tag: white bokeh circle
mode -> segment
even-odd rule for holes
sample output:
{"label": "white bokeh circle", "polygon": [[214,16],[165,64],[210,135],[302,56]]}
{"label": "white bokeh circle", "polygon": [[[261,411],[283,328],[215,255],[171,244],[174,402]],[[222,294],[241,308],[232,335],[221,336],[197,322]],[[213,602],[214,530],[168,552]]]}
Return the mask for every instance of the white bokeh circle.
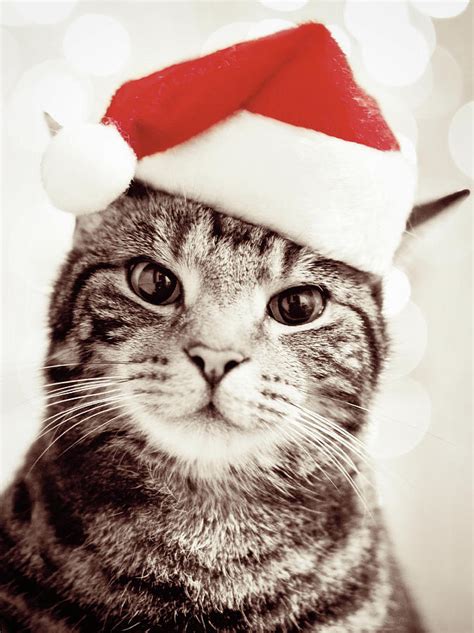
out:
{"label": "white bokeh circle", "polygon": [[[33,208],[17,217],[8,235],[4,237],[8,240],[8,250],[9,256],[7,262],[10,271],[21,279],[23,286],[34,292],[45,294],[50,293],[60,265],[71,246],[74,227],[74,217],[70,214],[62,212],[46,202],[41,201]],[[46,195],[39,191],[37,197],[45,199]]]}
{"label": "white bokeh circle", "polygon": [[391,37],[398,32],[403,31],[409,26],[409,12],[404,2],[369,2],[358,0],[347,0],[344,11],[344,23],[350,34],[362,43],[366,43],[374,39],[379,40],[383,40],[386,35]]}
{"label": "white bokeh circle", "polygon": [[95,76],[105,76],[112,75],[121,70],[128,60],[131,48],[130,37],[124,26],[115,19],[107,15],[93,14],[84,14],[71,23],[64,36],[63,49],[65,57],[72,66],[81,72]]}
{"label": "white bokeh circle", "polygon": [[19,3],[17,2],[2,2],[0,6],[0,23],[4,26],[24,26],[28,24],[28,21],[22,13],[18,11]]}
{"label": "white bokeh circle", "polygon": [[434,73],[431,59],[421,77],[413,84],[396,88],[391,88],[390,92],[397,95],[404,106],[414,111],[423,106],[426,101],[430,99],[430,95],[433,93],[434,87]]}
{"label": "white bokeh circle", "polygon": [[416,11],[411,11],[411,24],[422,34],[426,41],[431,54],[433,53],[436,47],[437,39],[435,27],[432,20],[428,15],[420,13]]}
{"label": "white bokeh circle", "polygon": [[24,18],[26,22],[43,25],[56,24],[61,22],[67,19],[77,4],[77,0],[41,1],[34,1],[15,0],[15,7],[19,14]]}
{"label": "white bokeh circle", "polygon": [[229,47],[242,42],[262,37],[284,30],[295,27],[295,23],[287,20],[279,19],[267,19],[254,22],[236,22],[230,23],[221,27],[212,33],[205,41],[201,49],[201,54],[204,55]]}
{"label": "white bokeh circle", "polygon": [[206,40],[203,45],[201,50],[201,54],[204,55],[226,48],[242,41],[246,41],[248,39],[248,35],[253,23],[249,21],[242,21],[227,24],[214,31]]}
{"label": "white bokeh circle", "polygon": [[426,350],[428,336],[426,321],[419,307],[410,300],[402,309],[387,320],[387,328],[390,341],[389,356],[385,373],[387,379],[397,378],[405,376],[415,369],[423,357]]}
{"label": "white bokeh circle", "polygon": [[430,92],[424,99],[416,111],[417,118],[436,119],[440,118],[451,112],[459,106],[462,97],[463,89],[463,76],[460,68],[456,60],[449,51],[438,45],[431,59],[430,65],[432,76],[430,80],[432,87]]}
{"label": "white bokeh circle", "polygon": [[426,41],[422,34],[413,27],[409,25],[402,30],[395,30],[389,33],[385,33],[383,37],[370,39],[362,45],[362,55],[363,61],[368,71],[380,84],[391,87],[406,86],[414,83],[424,74],[430,59],[430,50]]}
{"label": "white bokeh circle", "polygon": [[424,438],[430,426],[431,414],[431,400],[425,388],[418,382],[410,378],[396,380],[382,386],[372,405],[370,420],[370,430],[367,440],[368,452],[377,459],[391,459],[407,453],[414,449]]}
{"label": "white bokeh circle", "polygon": [[379,101],[384,117],[397,137],[402,136],[409,139],[416,147],[418,140],[418,125],[415,117],[410,109],[408,108],[403,99],[391,95],[387,97],[384,95]]}
{"label": "white bokeh circle", "polygon": [[400,313],[409,301],[411,293],[411,287],[410,282],[405,272],[393,265],[389,272],[383,277],[383,314],[387,317],[392,317]]}
{"label": "white bokeh circle", "polygon": [[280,11],[294,11],[298,10],[302,8],[307,4],[309,0],[259,0],[262,5],[269,9]]}
{"label": "white bokeh circle", "polygon": [[86,120],[89,116],[92,100],[92,87],[89,81],[71,71],[64,61],[50,60],[32,67],[22,75],[11,94],[6,106],[5,113],[6,132],[12,139],[15,144],[34,152],[43,152],[49,140],[49,134],[44,119],[44,112],[49,113],[56,121],[62,125]]}
{"label": "white bokeh circle", "polygon": [[12,33],[6,29],[2,27],[1,32],[2,60],[2,80],[1,84],[3,94],[8,93],[14,86],[20,74],[21,70],[22,56],[19,43]]}
{"label": "white bokeh circle", "polygon": [[474,101],[470,101],[457,110],[450,123],[448,136],[450,152],[453,159],[458,168],[468,177],[474,179],[473,158],[474,136],[473,130],[474,126]]}
{"label": "white bokeh circle", "polygon": [[279,19],[266,19],[253,23],[250,27],[247,34],[247,39],[254,39],[266,36],[284,30],[295,27],[295,23],[287,20]]}
{"label": "white bokeh circle", "polygon": [[441,19],[451,18],[459,15],[466,9],[469,4],[469,0],[411,0],[414,7],[420,12],[431,17]]}
{"label": "white bokeh circle", "polygon": [[[37,435],[41,425],[41,418],[42,406],[38,399],[32,401],[24,397],[20,399],[20,404],[12,405],[5,405],[5,411],[8,411],[8,432],[2,433],[0,446],[1,450],[0,471],[0,487],[3,489],[11,480],[13,475],[22,462],[26,451]],[[12,381],[9,379],[10,390]]]}

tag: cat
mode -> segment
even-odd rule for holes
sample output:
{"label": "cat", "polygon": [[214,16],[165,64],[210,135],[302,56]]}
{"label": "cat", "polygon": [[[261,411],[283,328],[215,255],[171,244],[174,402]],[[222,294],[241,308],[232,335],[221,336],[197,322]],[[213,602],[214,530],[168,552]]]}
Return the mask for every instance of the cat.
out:
{"label": "cat", "polygon": [[[50,345],[45,370],[46,405],[43,426],[14,480],[2,496],[0,516],[0,610],[4,631],[46,633],[117,631],[161,632],[172,631],[285,632],[305,630],[323,633],[380,632],[416,633],[424,630],[399,574],[378,506],[363,442],[370,407],[389,348],[383,316],[381,278],[328,259],[273,232],[224,215],[197,202],[153,190],[135,181],[129,191],[105,211],[78,219],[73,247],[55,285],[49,316]],[[459,197],[460,193],[439,203],[413,211],[411,222],[417,224]]]}

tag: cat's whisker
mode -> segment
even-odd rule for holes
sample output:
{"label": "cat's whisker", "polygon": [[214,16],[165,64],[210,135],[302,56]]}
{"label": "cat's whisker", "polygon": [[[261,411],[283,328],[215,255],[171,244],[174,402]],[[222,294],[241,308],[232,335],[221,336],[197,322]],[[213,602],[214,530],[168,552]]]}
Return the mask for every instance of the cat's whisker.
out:
{"label": "cat's whisker", "polygon": [[[294,404],[295,407],[309,415],[316,416],[320,418],[325,419],[330,425],[341,433],[345,435],[351,442],[358,445],[363,452],[367,450],[364,442],[354,435],[348,432],[344,427],[337,423],[327,419],[320,413],[306,407],[300,404]],[[321,398],[325,398],[333,400],[331,397],[322,395],[318,393],[317,396]],[[302,391],[308,395],[314,395],[316,394],[306,391]],[[351,403],[341,400],[340,402],[350,405]]]}
{"label": "cat's whisker", "polygon": [[[308,457],[314,464],[315,466],[321,473],[334,487],[334,488],[338,489],[337,484],[333,481],[329,475],[324,469],[316,460],[314,457],[308,450],[304,448],[304,451]],[[288,430],[288,427],[280,426],[279,431],[284,435],[291,441],[294,442],[296,434],[292,435],[293,428]]]}
{"label": "cat's whisker", "polygon": [[[126,361],[122,361],[96,362],[87,362],[87,367],[107,367],[111,366],[124,365],[139,364],[143,361],[134,361],[128,360]],[[63,367],[81,367],[81,363],[79,361],[74,363],[65,363],[50,365],[44,365],[36,369],[39,371]]]}
{"label": "cat's whisker", "polygon": [[[350,449],[369,465],[371,465],[368,459],[365,447],[359,440],[340,426],[317,413],[288,401],[288,405],[297,409],[299,414],[299,422],[310,423],[317,426],[318,430],[322,430],[338,442],[343,444]],[[288,416],[288,421],[291,422],[291,416]],[[360,445],[360,449],[357,445],[358,441]]]}
{"label": "cat's whisker", "polygon": [[[337,436],[327,432],[323,425],[308,424],[301,420],[299,421],[302,422],[302,427],[310,433],[314,431],[318,433],[319,438],[323,441],[328,441],[335,451],[337,451],[339,456],[341,456],[347,464],[350,467],[360,474],[360,470],[359,469],[350,456],[347,455],[343,449],[339,446],[336,445],[338,440]],[[324,436],[320,435],[324,432]]]}
{"label": "cat's whisker", "polygon": [[[60,416],[60,421],[55,424],[56,420],[50,423],[38,437],[42,437],[52,432],[54,433],[56,429],[62,426],[71,420],[75,419],[81,415],[89,413],[99,408],[107,407],[108,404],[116,402],[119,398],[112,398],[108,399],[104,399],[100,401],[94,401],[91,403],[87,403],[87,406],[73,408],[65,412],[63,416]],[[69,414],[76,412],[80,408],[80,412],[73,415]]]}
{"label": "cat's whisker", "polygon": [[[324,441],[328,441],[333,450],[352,468],[356,471],[357,475],[366,482],[369,486],[374,487],[373,482],[363,473],[350,456],[341,445],[341,441],[348,449],[353,450],[353,448],[338,435],[334,434],[323,425],[317,425],[316,427],[318,432],[325,435]],[[373,465],[368,460],[364,460],[364,458],[359,456],[364,463],[373,469]],[[307,429],[312,431],[315,425],[312,423],[308,428],[307,424],[303,424]]]}
{"label": "cat's whisker", "polygon": [[114,378],[120,379],[123,377],[119,375],[113,375],[111,376],[100,376],[94,377],[73,379],[64,381],[60,381],[44,384],[42,386],[43,388],[47,388],[52,386],[72,384],[86,383],[88,382],[113,380]]}
{"label": "cat's whisker", "polygon": [[[350,402],[345,400],[326,395],[318,394],[319,397],[344,404],[362,411],[372,415],[371,409]],[[377,416],[380,418],[396,424],[404,424],[412,428],[418,428],[413,424],[401,418],[395,418],[387,414],[377,411]],[[431,432],[427,429],[426,433],[431,437],[454,447],[459,448],[458,444]],[[309,392],[305,392],[309,395],[314,395]]]}
{"label": "cat's whisker", "polygon": [[[39,456],[33,463],[29,469],[28,474],[30,474],[32,470],[45,454],[65,435],[73,430],[73,429],[91,419],[104,412],[98,411],[92,415],[80,420],[67,429],[62,433],[58,436],[53,439]],[[114,401],[116,402],[118,401],[121,403],[137,396],[133,395],[128,395]],[[119,404],[115,407],[113,407],[108,410],[109,412],[116,409],[120,408],[122,404]]]}
{"label": "cat's whisker", "polygon": [[360,500],[367,512],[371,515],[371,513],[366,500],[361,490],[350,474],[342,464],[335,454],[334,455],[335,450],[334,446],[323,438],[313,428],[313,432],[310,436],[303,432],[301,427],[299,430],[300,436],[319,448],[324,455],[329,459],[344,477]]}
{"label": "cat's whisker", "polygon": [[365,446],[361,447],[359,446],[360,442],[356,442],[356,438],[336,424],[326,418],[315,412],[302,411],[302,419],[309,424],[316,424],[327,434],[341,444],[345,446],[361,459],[364,463],[370,467],[374,467],[373,466]]}
{"label": "cat's whisker", "polygon": [[315,426],[319,432],[322,432],[338,445],[338,449],[345,455],[345,459],[349,459],[352,466],[356,469],[358,473],[369,485],[373,487],[373,483],[356,467],[353,461],[342,447],[345,447],[358,456],[361,461],[373,471],[374,467],[369,455],[364,445],[359,442],[363,447],[361,451],[353,440],[358,439],[349,433],[339,425],[315,412],[310,412],[303,409],[302,417],[302,421],[307,425]]}
{"label": "cat's whisker", "polygon": [[[58,413],[50,416],[45,419],[43,424],[47,422],[49,423],[43,426],[43,433],[38,437],[41,437],[48,429],[54,422],[57,419],[72,413],[94,405],[95,404],[110,401],[106,398],[102,400],[88,401],[73,407],[66,409],[66,411],[61,411]],[[117,390],[102,393],[101,395],[107,395],[111,393],[115,393]],[[87,399],[85,395],[81,396],[81,400]],[[100,394],[89,394],[94,397]]]}
{"label": "cat's whisker", "polygon": [[[110,419],[89,431],[71,445],[66,449],[59,454],[59,458],[63,455],[68,451],[78,444],[83,442],[87,437],[94,433],[96,433],[106,426],[110,424],[116,420],[121,418],[127,415],[127,412],[123,412]],[[115,409],[113,408],[106,411],[109,412]]]}
{"label": "cat's whisker", "polygon": [[338,433],[341,433],[345,437],[338,440],[347,445],[350,450],[356,453],[368,468],[375,472],[384,474],[396,480],[404,485],[411,483],[402,477],[392,469],[378,462],[376,466],[375,466],[373,458],[366,444],[339,425],[316,412],[311,412],[306,409],[307,412],[313,415],[323,419],[326,423],[330,425],[332,429]]}
{"label": "cat's whisker", "polygon": [[[88,394],[80,394],[76,396],[73,396],[69,398],[53,401],[47,402],[48,406],[55,406],[69,402],[82,399],[87,397],[87,395],[93,396],[97,396],[102,395],[109,393],[116,393],[121,391],[120,387],[115,387],[108,390],[97,392],[93,391]],[[57,397],[62,398],[64,394],[58,395],[54,393],[52,397]]]}
{"label": "cat's whisker", "polygon": [[[101,389],[109,387],[114,387],[119,385],[119,383],[114,381],[110,381],[106,382],[94,383],[89,383],[86,385],[82,385],[54,390],[47,391],[47,395],[43,396],[43,399],[46,400],[72,394],[79,394],[90,391],[92,393],[94,389]],[[48,405],[53,403],[49,402]]]}
{"label": "cat's whisker", "polygon": [[[109,402],[113,402],[117,397],[117,390],[110,391],[99,394],[89,394],[95,397],[99,395],[106,396],[105,398],[92,400],[85,400],[88,396],[82,396],[81,399],[86,401],[76,406],[70,407],[67,409],[51,416],[45,419],[46,424],[43,424],[42,431],[38,437],[42,437],[53,430],[57,428],[67,421],[76,417],[86,411],[91,411],[94,406]],[[56,423],[58,419],[60,423]]]}

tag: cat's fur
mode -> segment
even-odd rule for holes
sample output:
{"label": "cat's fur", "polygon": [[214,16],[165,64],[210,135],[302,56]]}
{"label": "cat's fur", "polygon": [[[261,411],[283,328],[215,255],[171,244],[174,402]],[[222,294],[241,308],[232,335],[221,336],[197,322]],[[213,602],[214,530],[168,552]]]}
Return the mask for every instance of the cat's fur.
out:
{"label": "cat's fur", "polygon": [[[422,630],[394,564],[361,445],[369,408],[387,352],[379,279],[318,255],[269,231],[227,217],[194,202],[149,191],[137,185],[112,208],[79,222],[73,248],[56,284],[50,311],[51,343],[45,373],[49,396],[43,431],[30,450],[24,465],[2,497],[0,521],[0,608],[6,630],[45,633],[116,631],[317,631],[321,633],[418,632]],[[126,282],[126,262],[144,255],[174,271],[184,286],[184,305],[153,307],[136,298]],[[202,405],[209,387],[182,349],[195,341],[217,349],[238,349],[249,360],[227,373],[214,395],[228,421],[195,413]],[[289,327],[272,320],[265,307],[273,294],[302,283],[318,285],[326,289],[330,301],[322,317],[309,326]],[[83,379],[110,377],[102,383]]]}

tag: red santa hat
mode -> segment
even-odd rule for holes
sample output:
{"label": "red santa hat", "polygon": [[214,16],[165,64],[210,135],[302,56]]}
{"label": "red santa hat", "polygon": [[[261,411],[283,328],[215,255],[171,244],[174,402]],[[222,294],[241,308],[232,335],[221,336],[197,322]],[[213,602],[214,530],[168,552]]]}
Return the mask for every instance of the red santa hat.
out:
{"label": "red santa hat", "polygon": [[185,63],[181,63],[125,84],[116,92],[100,124],[85,124],[76,128],[63,128],[53,139],[44,156],[42,166],[43,183],[54,205],[77,215],[103,210],[124,192],[134,177],[157,189],[199,200],[222,212],[274,230],[325,255],[369,272],[384,273],[394,255],[413,202],[416,177],[414,161],[405,155],[377,105],[356,83],[345,56],[324,25],[310,23],[255,40],[245,42]]}

